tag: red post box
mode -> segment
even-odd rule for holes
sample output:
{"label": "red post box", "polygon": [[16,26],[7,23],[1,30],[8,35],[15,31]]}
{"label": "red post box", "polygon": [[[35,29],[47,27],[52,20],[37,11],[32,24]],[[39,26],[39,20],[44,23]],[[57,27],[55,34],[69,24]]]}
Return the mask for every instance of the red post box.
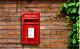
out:
{"label": "red post box", "polygon": [[22,44],[39,44],[40,38],[39,40],[40,33],[39,35],[40,29],[40,13],[36,12],[25,12],[27,13],[23,13],[22,16]]}

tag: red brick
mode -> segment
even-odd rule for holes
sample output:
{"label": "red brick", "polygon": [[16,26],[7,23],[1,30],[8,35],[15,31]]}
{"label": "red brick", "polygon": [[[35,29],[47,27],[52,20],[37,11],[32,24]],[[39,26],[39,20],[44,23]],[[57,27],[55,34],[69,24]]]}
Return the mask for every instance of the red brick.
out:
{"label": "red brick", "polygon": [[0,29],[20,29],[20,26],[0,26]]}
{"label": "red brick", "polygon": [[61,39],[68,38],[67,34],[66,36],[64,35],[41,35],[40,38],[44,38],[47,39],[45,38],[57,39]]}
{"label": "red brick", "polygon": [[5,4],[0,4],[0,7],[3,7],[4,5]]}
{"label": "red brick", "polygon": [[0,9],[0,15],[1,13],[2,11],[3,13],[3,9]]}
{"label": "red brick", "polygon": [[40,34],[42,35],[43,34],[47,35],[45,34],[50,35],[65,35],[70,31],[68,30],[54,30],[54,33],[53,30],[40,30]]}
{"label": "red brick", "polygon": [[7,25],[5,26],[10,25],[20,25],[20,22],[0,22],[0,25]]}
{"label": "red brick", "polygon": [[[21,12],[25,9],[22,7],[18,7],[17,10],[19,12]],[[27,9],[26,11],[28,11]]]}
{"label": "red brick", "polygon": [[65,21],[65,18],[63,18],[52,16],[46,17],[48,16],[44,17],[43,16],[39,19],[41,19],[41,21],[60,21],[65,23],[64,19]]}
{"label": "red brick", "polygon": [[0,44],[0,47],[2,47],[2,44]]}
{"label": "red brick", "polygon": [[11,35],[5,34],[7,35],[0,35],[0,38],[5,38],[8,39],[6,38],[12,39],[10,38],[14,39],[18,39],[21,38],[21,35]]}
{"label": "red brick", "polygon": [[71,29],[71,27],[59,26],[40,26],[40,29]]}
{"label": "red brick", "polygon": [[[14,14],[8,14],[8,16],[12,16],[16,17],[17,15],[17,13],[12,13]],[[19,14],[20,14],[20,13],[19,12]]]}
{"label": "red brick", "polygon": [[5,38],[19,38],[20,40],[21,36],[22,35],[6,35]]}
{"label": "red brick", "polygon": [[17,11],[19,12],[29,12],[31,11],[27,8],[22,8]]}
{"label": "red brick", "polygon": [[24,4],[21,6],[26,7],[49,7],[49,4],[26,4],[28,5]]}
{"label": "red brick", "polygon": [[51,48],[56,48],[63,47],[64,48],[68,46],[65,44],[40,44],[39,47],[44,48],[42,47]]}
{"label": "red brick", "polygon": [[56,3],[52,4],[51,3],[51,7],[58,7],[59,8],[60,7],[60,3],[56,4],[58,3],[54,4]]}
{"label": "red brick", "polygon": [[44,13],[45,11],[48,12],[55,12],[53,13],[58,12],[59,12],[59,8],[45,8]]}
{"label": "red brick", "polygon": [[[34,49],[32,48],[23,48],[26,49]],[[36,48],[35,47],[35,49],[36,49]]]}
{"label": "red brick", "polygon": [[56,13],[40,13],[41,16],[52,16],[56,17]]}
{"label": "red brick", "polygon": [[7,31],[2,30],[1,29],[0,34],[5,35],[3,34],[8,34],[12,35],[21,34],[19,30],[14,30],[16,31],[12,30],[5,30]]}
{"label": "red brick", "polygon": [[4,14],[0,13],[0,17],[1,16]]}
{"label": "red brick", "polygon": [[5,13],[6,12],[16,12],[16,8],[9,8],[11,7],[3,9]]}
{"label": "red brick", "polygon": [[7,7],[16,7],[18,5],[14,4],[4,4],[5,9]]}
{"label": "red brick", "polygon": [[3,47],[16,47],[18,45],[14,44],[3,44]]}
{"label": "red brick", "polygon": [[[50,34],[51,30],[40,30],[40,34],[42,35],[43,34]],[[52,32],[53,32],[53,31],[52,30]]]}
{"label": "red brick", "polygon": [[65,30],[61,31],[57,30],[58,31],[53,31],[55,32],[51,31],[50,34],[55,35],[68,35],[66,34],[70,31],[69,30]]}
{"label": "red brick", "polygon": [[50,49],[52,48],[48,48],[44,47],[45,48],[40,47],[42,48],[29,48],[32,49]]}
{"label": "red brick", "polygon": [[6,21],[4,22],[9,21],[7,22],[12,21],[18,21],[19,20],[20,22],[20,19],[15,16],[3,16],[1,18],[0,17],[1,21]]}
{"label": "red brick", "polygon": [[[7,39],[0,39],[0,43],[8,43]],[[1,46],[0,45],[0,47],[1,47]]]}
{"label": "red brick", "polygon": [[62,42],[62,43],[66,42],[67,44],[68,40],[62,39],[57,39],[59,40],[55,39],[57,40],[50,40],[50,42],[55,42],[53,43],[58,42]]}
{"label": "red brick", "polygon": [[[66,40],[62,38],[61,39],[57,38],[56,39],[54,38],[50,39],[49,37],[49,39],[45,38],[44,40],[44,38],[39,40],[41,41],[39,42],[44,43],[65,43],[66,42],[67,44],[68,41],[66,37]],[[57,37],[57,36],[56,35],[56,37]]]}
{"label": "red brick", "polygon": [[[2,16],[8,16],[8,14],[5,14],[5,12],[2,13]],[[6,12],[7,13],[7,12]],[[4,14],[3,13],[4,13]]]}
{"label": "red brick", "polygon": [[67,24],[61,21],[44,21],[39,23],[41,24],[39,25],[58,25],[60,26],[63,25]]}
{"label": "red brick", "polygon": [[[8,39],[8,43],[21,43],[21,39]],[[19,46],[18,44],[17,46]]]}
{"label": "red brick", "polygon": [[58,12],[59,10],[59,8],[23,8],[22,11],[29,11],[30,10],[34,12]]}
{"label": "red brick", "polygon": [[40,43],[46,43],[44,42],[49,43],[50,41],[51,40],[41,39],[40,39]]}

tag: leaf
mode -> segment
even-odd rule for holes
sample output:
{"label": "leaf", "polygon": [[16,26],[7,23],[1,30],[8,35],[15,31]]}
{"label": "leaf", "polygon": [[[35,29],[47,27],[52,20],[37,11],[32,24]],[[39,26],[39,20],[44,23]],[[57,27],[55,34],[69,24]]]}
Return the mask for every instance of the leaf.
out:
{"label": "leaf", "polygon": [[76,39],[73,39],[72,42],[74,44],[76,44]]}
{"label": "leaf", "polygon": [[78,29],[74,28],[73,27],[73,31],[76,31]]}
{"label": "leaf", "polygon": [[73,20],[76,19],[76,16],[73,16],[72,18]]}
{"label": "leaf", "polygon": [[68,8],[68,4],[66,3],[64,3],[64,7],[67,9]]}
{"label": "leaf", "polygon": [[74,23],[72,27],[75,28],[78,26],[75,24]]}
{"label": "leaf", "polygon": [[77,12],[77,8],[73,8],[71,12],[72,13],[76,13]]}
{"label": "leaf", "polygon": [[[76,39],[77,37],[76,36],[78,35],[74,34],[73,37],[74,38]],[[74,33],[75,33],[75,32],[74,31]]]}
{"label": "leaf", "polygon": [[72,28],[73,26],[72,31],[77,31],[77,26],[78,25],[74,24],[73,24]]}
{"label": "leaf", "polygon": [[63,9],[62,9],[64,6],[64,4],[61,4],[60,8],[61,12]]}
{"label": "leaf", "polygon": [[[80,10],[78,10],[78,14],[80,14]],[[79,9],[80,9],[80,8],[79,7]]]}
{"label": "leaf", "polygon": [[79,41],[80,43],[80,40],[78,40]]}
{"label": "leaf", "polygon": [[67,10],[67,14],[70,14],[72,10],[72,8],[68,8]]}
{"label": "leaf", "polygon": [[73,29],[73,31],[77,31],[77,28],[73,27],[72,31]]}
{"label": "leaf", "polygon": [[79,18],[79,16],[77,16],[76,19],[77,21]]}
{"label": "leaf", "polygon": [[79,1],[76,5],[77,7],[80,6],[80,2]]}
{"label": "leaf", "polygon": [[68,31],[68,36],[70,36],[74,33],[71,31],[69,33]]}
{"label": "leaf", "polygon": [[68,6],[70,6],[68,7],[74,6],[77,4],[73,2],[71,4],[70,2]]}
{"label": "leaf", "polygon": [[67,20],[69,17],[70,16],[66,16]]}

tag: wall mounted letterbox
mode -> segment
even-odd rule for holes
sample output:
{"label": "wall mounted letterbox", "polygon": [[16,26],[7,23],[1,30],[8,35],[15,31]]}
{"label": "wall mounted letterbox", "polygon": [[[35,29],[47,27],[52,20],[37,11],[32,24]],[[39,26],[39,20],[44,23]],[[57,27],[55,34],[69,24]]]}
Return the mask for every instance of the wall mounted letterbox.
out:
{"label": "wall mounted letterbox", "polygon": [[36,12],[25,12],[27,13],[23,13],[22,16],[22,44],[39,44],[40,38],[39,40],[40,33],[39,35],[40,29],[40,13]]}

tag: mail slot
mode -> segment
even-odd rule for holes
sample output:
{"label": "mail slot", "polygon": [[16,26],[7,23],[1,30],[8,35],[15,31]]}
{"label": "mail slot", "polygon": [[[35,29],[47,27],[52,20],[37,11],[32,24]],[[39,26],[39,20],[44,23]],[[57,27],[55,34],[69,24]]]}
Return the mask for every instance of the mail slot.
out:
{"label": "mail slot", "polygon": [[40,38],[40,33],[39,35],[40,31],[40,13],[38,12],[25,12],[27,13],[23,13],[22,16],[22,44],[39,44],[40,42],[39,43],[40,39],[39,36]]}

